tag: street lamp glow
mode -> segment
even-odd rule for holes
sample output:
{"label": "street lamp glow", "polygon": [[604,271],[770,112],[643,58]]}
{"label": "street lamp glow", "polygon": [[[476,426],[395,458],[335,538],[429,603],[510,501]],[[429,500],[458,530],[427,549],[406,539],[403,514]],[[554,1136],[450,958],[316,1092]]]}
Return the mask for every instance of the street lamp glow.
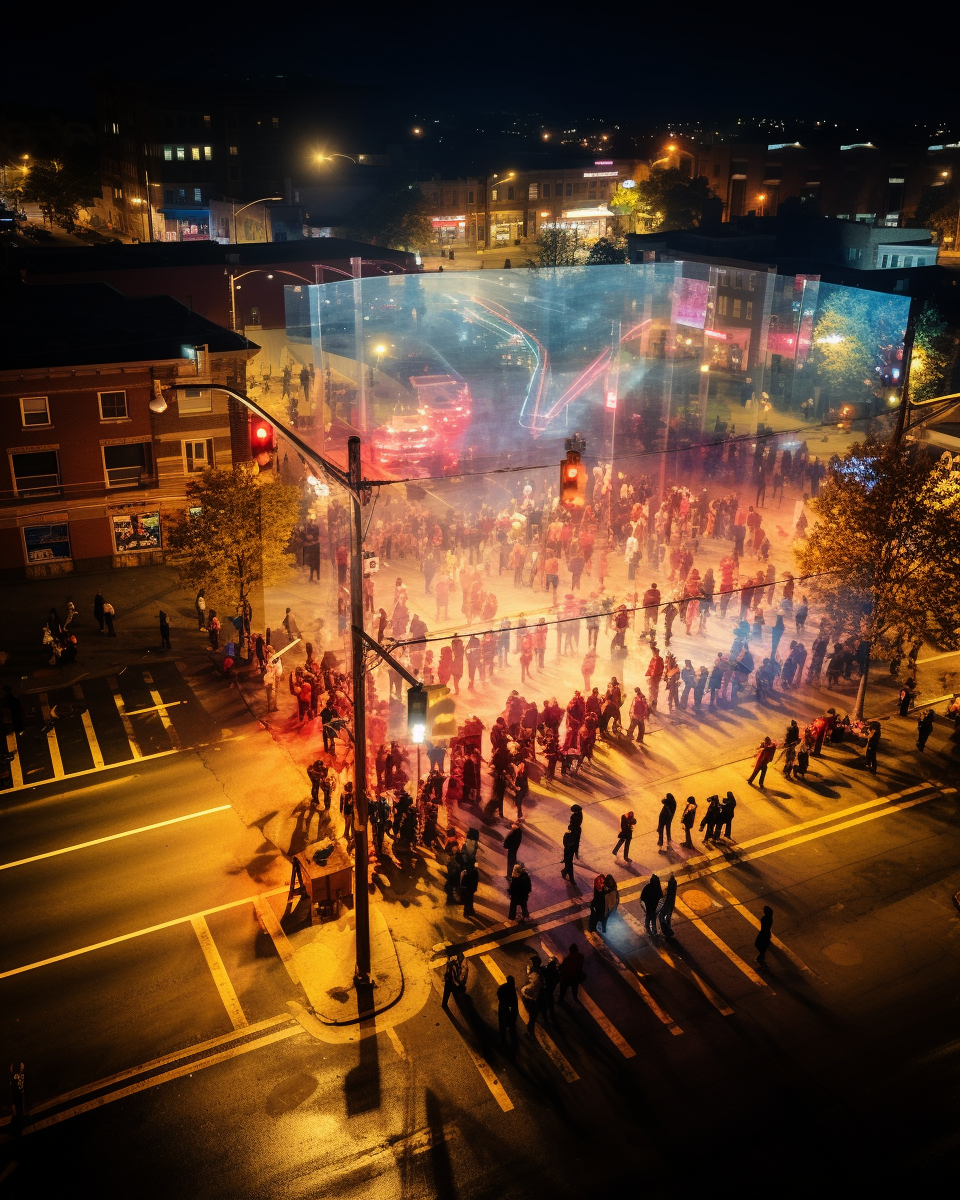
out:
{"label": "street lamp glow", "polygon": [[705,363],[700,365],[700,371],[703,373],[708,373],[710,369],[710,365]]}
{"label": "street lamp glow", "polygon": [[383,345],[378,345],[374,348],[376,354],[381,355],[386,352],[386,347]]}

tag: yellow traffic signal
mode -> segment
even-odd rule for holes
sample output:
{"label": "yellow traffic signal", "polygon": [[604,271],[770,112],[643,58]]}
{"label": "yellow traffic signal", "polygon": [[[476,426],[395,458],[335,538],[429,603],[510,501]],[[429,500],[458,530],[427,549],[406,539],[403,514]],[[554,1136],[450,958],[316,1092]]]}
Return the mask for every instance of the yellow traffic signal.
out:
{"label": "yellow traffic signal", "polygon": [[565,461],[561,465],[560,488],[559,496],[561,504],[568,509],[579,509],[584,507],[587,487],[587,466],[581,461],[579,452],[568,449]]}

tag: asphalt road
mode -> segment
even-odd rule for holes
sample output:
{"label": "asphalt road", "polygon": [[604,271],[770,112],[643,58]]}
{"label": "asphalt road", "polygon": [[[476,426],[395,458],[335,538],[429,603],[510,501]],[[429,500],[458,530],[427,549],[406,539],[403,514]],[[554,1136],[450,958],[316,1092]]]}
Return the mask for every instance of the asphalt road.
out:
{"label": "asphalt road", "polygon": [[[294,1019],[306,1000],[257,911],[253,896],[282,913],[286,881],[275,851],[229,809],[210,754],[246,755],[264,770],[262,743],[242,737],[8,797],[0,818],[4,865],[0,873],[0,1041],[8,1058],[27,1062],[27,1131],[3,1144],[2,1185],[9,1196],[51,1197],[93,1178],[101,1196],[436,1197],[582,1196],[583,1190],[625,1183],[656,1195],[709,1186],[807,1186],[934,1181],[956,1167],[955,1015],[959,926],[951,898],[960,886],[956,793],[912,780],[861,781],[840,755],[825,768],[833,785],[803,799],[776,782],[763,802],[750,796],[736,846],[665,858],[682,878],[675,944],[643,935],[635,881],[621,877],[623,902],[599,946],[587,943],[574,894],[532,930],[485,933],[443,907],[436,864],[427,856],[403,870],[386,863],[383,908],[405,958],[406,996],[377,1026],[321,1041]],[[578,942],[586,951],[588,1008],[569,1003],[548,1028],[553,1046],[521,1036],[517,1052],[499,1047],[494,995],[500,973],[521,976],[530,950],[543,948]],[[470,965],[468,999],[443,1011],[431,949],[444,939],[465,945]],[[783,949],[771,949],[768,972],[756,972],[753,923],[765,902],[773,905]],[[594,870],[610,813],[588,810],[584,871]],[[650,833],[634,848],[640,877],[659,861]],[[949,788],[939,733],[925,769]],[[496,876],[500,861],[490,850],[484,876]],[[287,921],[290,945],[304,933]]]}

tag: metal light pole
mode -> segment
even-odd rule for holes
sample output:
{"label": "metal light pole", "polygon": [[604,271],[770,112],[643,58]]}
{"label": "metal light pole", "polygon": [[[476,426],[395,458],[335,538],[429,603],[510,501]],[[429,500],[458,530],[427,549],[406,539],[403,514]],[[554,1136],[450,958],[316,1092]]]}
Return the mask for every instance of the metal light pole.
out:
{"label": "metal light pole", "polygon": [[357,426],[363,434],[367,432],[367,411],[363,332],[362,291],[362,257],[352,257],[350,261],[353,278],[354,320],[355,326],[355,359],[357,366]]}
{"label": "metal light pole", "polygon": [[[282,201],[284,197],[276,196],[271,196],[258,199],[241,206],[238,210],[234,200],[233,205],[233,226],[234,244],[240,244],[237,233],[236,219],[239,213],[254,205],[270,201]],[[264,224],[265,240],[267,240],[266,235],[266,223]]]}
{"label": "metal light pole", "polygon": [[348,473],[352,490],[353,550],[351,557],[351,633],[354,718],[355,862],[355,885],[356,985],[365,986],[370,984],[370,935],[368,861],[368,806],[366,788],[366,748],[362,580],[363,538],[360,492],[362,467],[360,438],[352,435],[348,440]]}

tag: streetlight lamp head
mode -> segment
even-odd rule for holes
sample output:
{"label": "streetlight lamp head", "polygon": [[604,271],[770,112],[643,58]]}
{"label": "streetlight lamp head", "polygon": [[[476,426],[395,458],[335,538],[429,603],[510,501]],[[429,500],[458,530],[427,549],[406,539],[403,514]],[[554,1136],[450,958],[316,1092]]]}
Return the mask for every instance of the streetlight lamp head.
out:
{"label": "streetlight lamp head", "polygon": [[268,274],[267,277],[268,280],[272,280],[274,278],[273,274]]}
{"label": "streetlight lamp head", "polygon": [[710,369],[710,365],[705,363],[700,365],[700,371],[703,373],[708,373]]}
{"label": "streetlight lamp head", "polygon": [[162,414],[167,410],[168,406],[162,392],[160,381],[156,380],[153,383],[154,395],[148,405],[149,410],[156,414]]}
{"label": "streetlight lamp head", "polygon": [[386,352],[386,347],[383,345],[377,345],[375,348],[375,352],[381,355]]}

